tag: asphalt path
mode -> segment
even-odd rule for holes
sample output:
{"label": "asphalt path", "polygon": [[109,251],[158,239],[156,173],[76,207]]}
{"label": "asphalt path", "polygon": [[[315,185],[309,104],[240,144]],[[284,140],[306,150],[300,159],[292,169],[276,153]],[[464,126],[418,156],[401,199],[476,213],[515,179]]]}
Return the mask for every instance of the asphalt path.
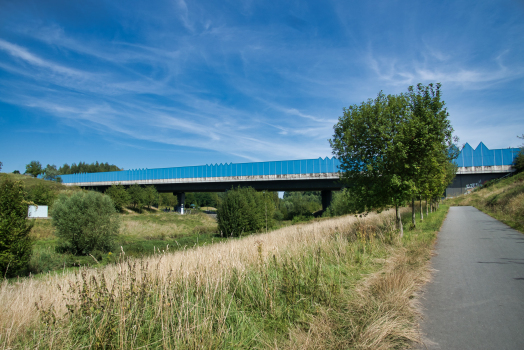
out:
{"label": "asphalt path", "polygon": [[451,207],[438,236],[436,247],[436,254],[431,260],[432,268],[436,270],[433,275],[433,280],[425,286],[422,296],[422,309],[424,317],[421,322],[421,329],[424,335],[422,345],[417,349],[524,349],[524,234],[517,231],[472,207]]}

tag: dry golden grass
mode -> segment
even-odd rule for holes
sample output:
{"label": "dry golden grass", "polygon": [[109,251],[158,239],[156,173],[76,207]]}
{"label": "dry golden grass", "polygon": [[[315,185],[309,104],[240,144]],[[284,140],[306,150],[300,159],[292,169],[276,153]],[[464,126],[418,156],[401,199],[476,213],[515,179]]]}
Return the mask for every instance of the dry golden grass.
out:
{"label": "dry golden grass", "polygon": [[[167,253],[145,259],[148,269],[148,274],[165,281],[169,275],[190,278],[197,276],[198,281],[212,283],[226,277],[227,273],[234,268],[240,271],[259,262],[257,246],[261,245],[263,249],[263,256],[266,257],[270,254],[281,254],[298,255],[304,246],[327,240],[333,232],[348,230],[358,219],[351,216],[344,217],[301,225],[295,225],[265,234],[249,236],[242,239],[230,241],[183,251],[178,251],[172,254]],[[64,314],[66,310],[66,301],[61,290],[66,291],[70,283],[78,282],[79,276],[74,273],[66,273],[62,275],[50,275],[44,279],[34,280],[29,278],[23,279],[16,283],[3,282],[0,288],[0,345],[9,346],[12,335],[22,332],[38,320],[38,313],[34,304],[39,303],[43,309],[54,307],[58,314]],[[110,289],[118,274],[128,269],[128,265],[124,263],[103,268],[103,273]],[[370,214],[365,220],[380,220],[377,214]],[[88,276],[95,275],[95,270],[87,270]]]}
{"label": "dry golden grass", "polygon": [[[132,292],[142,281],[145,289],[152,282],[159,299],[152,310],[159,315],[154,319],[162,323],[162,337],[154,347],[171,348],[181,342],[185,348],[222,347],[220,334],[231,337],[231,330],[225,323],[231,309],[231,293],[226,291],[227,286],[237,285],[241,294],[250,292],[249,288],[257,283],[269,283],[265,279],[273,260],[285,265],[288,260],[292,269],[304,262],[309,263],[316,261],[312,256],[318,253],[317,263],[322,264],[322,254],[343,264],[352,264],[351,271],[359,275],[365,273],[359,267],[360,254],[366,254],[366,249],[388,249],[387,259],[376,259],[370,265],[375,272],[364,279],[360,277],[353,279],[359,284],[342,288],[347,303],[332,308],[323,306],[312,314],[305,314],[298,324],[291,327],[287,339],[259,336],[257,347],[280,349],[341,349],[345,348],[388,349],[397,347],[407,340],[419,340],[415,321],[416,311],[413,297],[417,289],[428,279],[426,263],[430,249],[425,245],[410,244],[406,246],[375,244],[374,240],[388,240],[378,232],[386,232],[392,223],[394,213],[387,212],[379,215],[373,213],[362,219],[348,216],[287,227],[265,234],[255,235],[207,246],[172,253],[166,252],[142,260],[138,267],[125,262],[100,269],[84,270],[84,276],[70,272],[59,276],[48,276],[40,280],[25,279],[15,283],[4,282],[0,287],[0,342],[2,349],[16,346],[15,338],[43,320],[39,310],[54,310],[60,320],[67,311],[67,304],[79,304],[80,293],[68,293],[70,286],[94,278],[101,284],[101,275],[114,294]],[[70,330],[67,325],[46,335],[45,345],[32,343],[32,347],[71,347],[75,343],[67,343]],[[122,331],[121,346],[128,348],[138,347],[137,336]],[[132,322],[131,318],[140,317],[131,312],[119,318],[119,327],[125,330],[124,322]],[[268,287],[260,296],[260,302],[271,302],[273,290]],[[260,271],[261,281],[253,281],[253,271]],[[98,323],[93,325],[95,332],[102,332],[105,328]],[[246,318],[244,327],[250,328],[250,320]],[[245,343],[239,342],[236,347],[246,348]],[[153,231],[162,227],[149,226]],[[275,306],[266,305],[269,311]],[[178,323],[172,320],[185,320]]]}

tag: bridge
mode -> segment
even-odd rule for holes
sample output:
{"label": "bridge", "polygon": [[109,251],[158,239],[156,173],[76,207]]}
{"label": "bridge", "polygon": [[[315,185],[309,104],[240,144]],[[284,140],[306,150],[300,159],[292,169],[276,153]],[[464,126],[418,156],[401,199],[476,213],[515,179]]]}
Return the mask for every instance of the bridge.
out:
{"label": "bridge", "polygon": [[[257,190],[276,191],[321,191],[323,208],[326,209],[331,201],[332,191],[342,189],[343,185],[339,180],[339,169],[340,161],[336,158],[313,159],[243,163],[218,164],[154,169],[140,169],[111,172],[74,174],[61,176],[63,183],[102,191],[114,184],[129,186],[134,184],[145,185],[154,185],[159,192],[171,192],[178,196],[178,203],[185,203],[185,192],[222,192],[238,186],[250,186]],[[502,176],[513,171],[511,166],[519,148],[489,150],[481,141],[476,150],[466,143],[455,162],[458,166],[457,176],[446,192],[446,196],[453,196],[465,192],[467,185],[482,183],[488,180]],[[179,209],[183,212],[183,207]]]}

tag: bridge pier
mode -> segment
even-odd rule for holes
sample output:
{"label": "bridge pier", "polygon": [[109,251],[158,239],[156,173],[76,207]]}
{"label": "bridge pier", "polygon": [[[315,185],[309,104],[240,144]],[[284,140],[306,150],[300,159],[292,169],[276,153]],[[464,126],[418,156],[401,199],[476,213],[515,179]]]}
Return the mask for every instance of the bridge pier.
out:
{"label": "bridge pier", "polygon": [[176,197],[177,195],[177,206],[176,211],[183,215],[184,213],[185,194],[185,192],[175,192],[173,193]]}
{"label": "bridge pier", "polygon": [[332,191],[330,190],[322,190],[321,192],[322,210],[325,212],[331,203],[332,199]]}

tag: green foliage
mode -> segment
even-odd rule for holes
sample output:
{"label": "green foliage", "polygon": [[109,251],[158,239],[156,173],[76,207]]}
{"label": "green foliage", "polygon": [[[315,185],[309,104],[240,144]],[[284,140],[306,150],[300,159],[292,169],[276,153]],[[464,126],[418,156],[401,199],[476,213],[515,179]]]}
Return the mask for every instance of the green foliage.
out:
{"label": "green foliage", "polygon": [[[454,167],[451,162],[458,154],[457,149],[453,147],[452,128],[448,119],[448,114],[441,99],[440,84],[425,86],[419,84],[416,89],[410,87],[407,94],[393,95],[384,95],[381,91],[376,98],[344,109],[344,114],[335,126],[333,138],[330,142],[334,153],[341,161],[342,180],[346,182],[357,205],[356,209],[361,212],[373,209],[381,210],[390,206],[398,208],[417,196],[438,197],[454,177]],[[396,223],[403,233],[399,215]]]}
{"label": "green foliage", "polygon": [[[524,169],[524,145],[522,145],[520,150],[515,159],[513,165],[516,171],[518,172],[522,172]],[[521,135],[523,136],[516,136],[520,139],[523,139],[524,141],[524,134]]]}
{"label": "green foliage", "polygon": [[30,163],[26,165],[26,174],[30,174],[31,176],[36,177],[41,174],[43,173],[43,171],[41,163],[38,161],[31,161]]}
{"label": "green foliage", "polygon": [[20,174],[20,171],[19,170],[15,170],[14,169],[13,174]]}
{"label": "green foliage", "polygon": [[158,203],[158,193],[156,189],[153,185],[150,185],[145,187],[143,191],[144,203],[147,204],[148,208],[151,208],[152,203]]}
{"label": "green foliage", "polygon": [[61,195],[55,203],[52,211],[53,223],[56,229],[56,235],[59,239],[59,245],[58,250],[65,252],[70,252],[76,255],[87,255],[95,251],[107,252],[112,249],[114,241],[117,236],[120,226],[120,222],[110,197],[94,191],[87,192],[78,192],[69,197]]}
{"label": "green foliage", "polygon": [[60,183],[62,182],[59,172],[56,167],[56,165],[53,165],[47,164],[46,168],[43,171],[44,176],[43,179],[52,181],[56,181]]}
{"label": "green foliage", "polygon": [[0,171],[2,168],[3,164],[0,160]]}
{"label": "green foliage", "polygon": [[219,197],[217,193],[207,192],[196,192],[198,193],[194,193],[195,199],[199,206],[202,207],[217,207],[219,202]]}
{"label": "green foliage", "polygon": [[27,218],[28,210],[28,204],[25,200],[26,193],[21,182],[14,182],[7,179],[0,182],[0,271],[1,277],[8,277],[25,274],[32,254],[32,241],[29,235],[33,224],[29,222]]}
{"label": "green foliage", "polygon": [[159,206],[175,207],[177,204],[177,197],[172,193],[160,193],[159,196]]}
{"label": "green foliage", "polygon": [[319,192],[298,192],[300,191],[290,192],[286,191],[284,194],[283,200],[281,201],[279,206],[279,210],[282,214],[285,220],[292,220],[293,218],[298,216],[303,217],[311,217],[313,212],[321,209],[321,198]]}
{"label": "green foliage", "polygon": [[327,217],[330,216],[339,216],[348,214],[356,212],[356,208],[357,206],[354,199],[351,195],[351,193],[348,189],[344,189],[340,191],[333,192],[333,196],[332,201],[329,207],[323,215]]}
{"label": "green foliage", "polygon": [[79,162],[78,164],[74,163],[70,166],[66,163],[58,169],[59,174],[64,175],[68,174],[85,173],[107,172],[114,171],[120,171],[124,169],[119,168],[115,165],[110,165],[106,162],[107,163],[100,163],[97,161],[94,163],[89,164],[85,162]]}
{"label": "green foliage", "polygon": [[514,161],[514,167],[518,173],[524,171],[524,148],[522,148],[517,155]]}
{"label": "green foliage", "polygon": [[145,202],[145,199],[144,188],[137,184],[134,184],[127,189],[127,193],[129,194],[130,201],[133,205],[133,207],[137,209],[141,212],[143,206]]}
{"label": "green foliage", "polygon": [[222,202],[217,209],[218,229],[224,236],[234,236],[238,237],[245,234],[260,231],[266,228],[270,229],[273,225],[273,213],[275,209],[270,193],[266,192],[256,192],[252,187],[239,188],[241,187],[226,192]]}
{"label": "green foliage", "polygon": [[119,184],[118,185],[114,184],[112,186],[105,191],[105,194],[109,196],[113,202],[114,206],[117,211],[122,211],[125,206],[127,206],[130,201],[130,196],[126,190],[123,185]]}
{"label": "green foliage", "polygon": [[42,182],[33,187],[28,190],[28,198],[37,205],[44,205],[51,206],[56,198],[56,193],[51,187],[45,186]]}

